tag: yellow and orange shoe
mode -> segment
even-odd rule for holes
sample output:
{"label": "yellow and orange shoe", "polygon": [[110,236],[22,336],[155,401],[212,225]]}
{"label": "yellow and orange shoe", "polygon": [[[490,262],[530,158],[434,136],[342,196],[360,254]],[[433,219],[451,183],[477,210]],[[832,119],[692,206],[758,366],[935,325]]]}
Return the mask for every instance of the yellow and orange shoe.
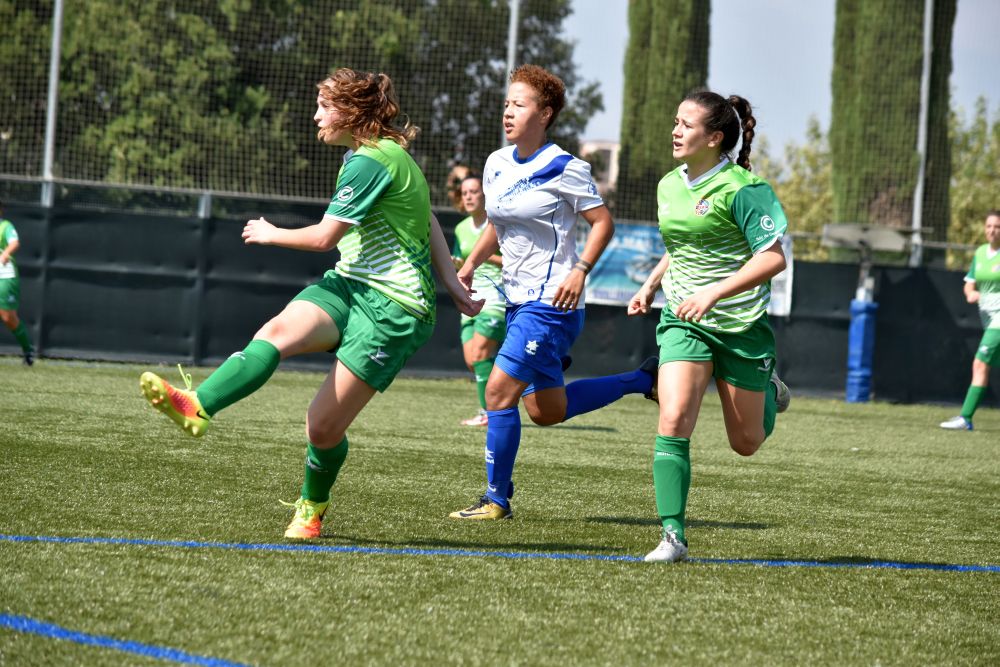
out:
{"label": "yellow and orange shoe", "polygon": [[314,502],[301,497],[294,503],[281,502],[284,506],[294,507],[296,511],[292,520],[286,529],[283,537],[291,539],[314,539],[320,537],[323,518],[329,506],[329,501],[323,502]]}
{"label": "yellow and orange shoe", "polygon": [[151,372],[144,372],[140,378],[141,393],[154,408],[165,414],[186,432],[195,437],[200,437],[204,435],[210,423],[210,418],[203,408],[195,392],[191,388],[190,375],[185,374],[178,363],[182,378],[185,382],[187,389],[183,390],[171,386],[166,380]]}

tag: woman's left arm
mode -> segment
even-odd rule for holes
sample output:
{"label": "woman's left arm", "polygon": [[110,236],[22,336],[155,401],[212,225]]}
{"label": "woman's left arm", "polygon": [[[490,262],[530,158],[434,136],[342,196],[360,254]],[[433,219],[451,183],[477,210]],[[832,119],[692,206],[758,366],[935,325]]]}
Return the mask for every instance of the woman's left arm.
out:
{"label": "woman's left arm", "polygon": [[486,300],[473,300],[470,291],[458,280],[453,260],[444,235],[436,216],[432,213],[430,217],[430,244],[432,264],[459,311],[468,316],[474,316],[480,312]]}
{"label": "woman's left arm", "polygon": [[697,322],[722,299],[751,289],[769,280],[786,268],[786,259],[779,239],[766,249],[756,254],[733,275],[690,296],[677,307],[676,314],[679,319]]}
{"label": "woman's left arm", "polygon": [[586,276],[600,258],[610,241],[614,233],[614,224],[608,208],[604,204],[584,211],[580,214],[591,226],[585,246],[580,256],[580,260],[576,263],[568,276],[557,289],[553,297],[552,305],[556,308],[565,312],[575,309],[579,304],[579,300],[584,288]]}

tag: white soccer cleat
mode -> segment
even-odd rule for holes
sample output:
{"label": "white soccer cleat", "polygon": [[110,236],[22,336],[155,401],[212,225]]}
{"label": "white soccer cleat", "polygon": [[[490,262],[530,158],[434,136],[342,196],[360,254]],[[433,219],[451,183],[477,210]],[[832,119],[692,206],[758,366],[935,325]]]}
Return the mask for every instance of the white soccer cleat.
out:
{"label": "white soccer cleat", "polygon": [[648,553],[644,558],[644,562],[663,562],[672,563],[681,561],[686,559],[688,554],[688,547],[678,539],[673,531],[665,528],[663,532],[661,541],[654,550]]}
{"label": "white soccer cleat", "polygon": [[940,428],[948,430],[962,430],[973,431],[973,425],[971,421],[960,415],[940,423]]}

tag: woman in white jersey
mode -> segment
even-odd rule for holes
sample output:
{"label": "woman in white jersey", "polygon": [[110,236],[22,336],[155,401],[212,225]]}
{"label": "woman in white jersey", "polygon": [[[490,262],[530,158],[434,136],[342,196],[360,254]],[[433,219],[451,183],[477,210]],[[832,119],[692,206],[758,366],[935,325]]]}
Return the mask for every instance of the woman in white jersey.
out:
{"label": "woman in white jersey", "polygon": [[987,214],[984,227],[986,243],[978,247],[974,254],[971,266],[965,277],[964,294],[968,303],[977,304],[984,329],[984,333],[979,343],[973,360],[971,382],[966,394],[960,414],[940,424],[941,429],[973,431],[972,419],[988,387],[991,368],[1000,364],[1000,210],[993,210]]}
{"label": "woman in white jersey", "polygon": [[348,453],[347,429],[375,393],[386,389],[411,355],[430,337],[434,325],[436,296],[430,269],[432,263],[461,311],[472,316],[482,304],[472,301],[467,290],[458,282],[444,236],[431,213],[427,181],[405,149],[418,132],[415,126],[393,127],[400,108],[389,76],[340,68],[319,84],[315,120],[321,142],[350,149],[338,176],[336,193],[320,223],[299,229],[277,228],[263,218],[248,221],[241,234],[246,243],[320,252],[339,249],[340,261],[318,282],[304,289],[276,316],[266,323],[244,350],[234,353],[196,389],[179,390],[151,372],[141,374],[140,387],[149,402],[193,436],[202,436],[217,412],[256,391],[269,379],[283,358],[306,353],[336,351],[336,361],[308,409],[306,420],[307,449],[304,480],[294,516],[284,535],[291,539],[318,538],[333,484]]}
{"label": "woman in white jersey", "polygon": [[[503,258],[502,285],[497,286],[507,302],[507,332],[485,390],[488,418],[485,455],[487,479],[486,493],[472,506],[449,514],[452,518],[478,520],[506,519],[512,516],[509,499],[513,494],[513,467],[520,440],[519,399],[523,401],[529,417],[538,425],[556,424],[611,403],[629,393],[650,394],[656,359],[636,370],[619,375],[574,382],[566,387],[563,376],[570,348],[583,327],[584,279],[611,239],[614,230],[612,219],[592,180],[589,165],[546,140],[546,133],[565,104],[565,86],[559,78],[538,66],[524,65],[512,72],[502,119],[505,135],[511,145],[492,153],[483,171],[488,224],[458,274],[460,282],[471,289],[475,269],[500,249]],[[580,216],[592,227],[581,255],[576,252],[576,221]]]}
{"label": "woman in white jersey", "polygon": [[[661,179],[657,191],[659,227],[667,252],[628,305],[628,315],[647,313],[666,273],[666,301],[657,330],[660,363],[658,377],[660,411],[654,452],[653,473],[657,507],[663,529],[660,545],[646,556],[647,561],[674,562],[686,558],[688,550],[685,535],[685,512],[690,479],[689,444],[708,383],[715,378],[730,446],[740,455],[751,456],[773,429],[775,413],[786,410],[791,395],[774,373],[775,341],[766,313],[770,279],[786,267],[780,240],[788,224],[770,185],[750,172],[749,156],[756,123],[748,101],[738,96],[723,97],[705,90],[689,94],[678,107],[672,134],[673,157],[684,163]],[[729,154],[743,138],[735,164]]]}
{"label": "woman in white jersey", "polygon": [[[484,308],[475,317],[461,316],[460,338],[463,346],[463,355],[466,366],[474,374],[480,408],[477,414],[460,422],[464,426],[485,427],[488,422],[485,399],[485,387],[492,370],[497,351],[505,336],[505,303],[502,296],[495,287],[502,281],[501,273],[502,259],[498,253],[489,257],[474,273],[473,289],[476,296],[485,300]],[[481,176],[468,170],[458,185],[463,210],[469,215],[456,225],[452,254],[456,268],[460,268],[487,226],[487,217]]]}

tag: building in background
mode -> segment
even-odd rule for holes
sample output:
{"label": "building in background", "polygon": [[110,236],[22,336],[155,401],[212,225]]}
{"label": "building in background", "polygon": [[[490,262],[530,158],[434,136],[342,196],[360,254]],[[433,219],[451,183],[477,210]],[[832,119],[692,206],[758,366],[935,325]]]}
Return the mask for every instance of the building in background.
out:
{"label": "building in background", "polygon": [[607,197],[609,190],[613,189],[618,177],[618,163],[620,146],[618,142],[597,140],[583,140],[580,145],[580,153],[583,159],[591,165],[593,178],[602,197]]}

